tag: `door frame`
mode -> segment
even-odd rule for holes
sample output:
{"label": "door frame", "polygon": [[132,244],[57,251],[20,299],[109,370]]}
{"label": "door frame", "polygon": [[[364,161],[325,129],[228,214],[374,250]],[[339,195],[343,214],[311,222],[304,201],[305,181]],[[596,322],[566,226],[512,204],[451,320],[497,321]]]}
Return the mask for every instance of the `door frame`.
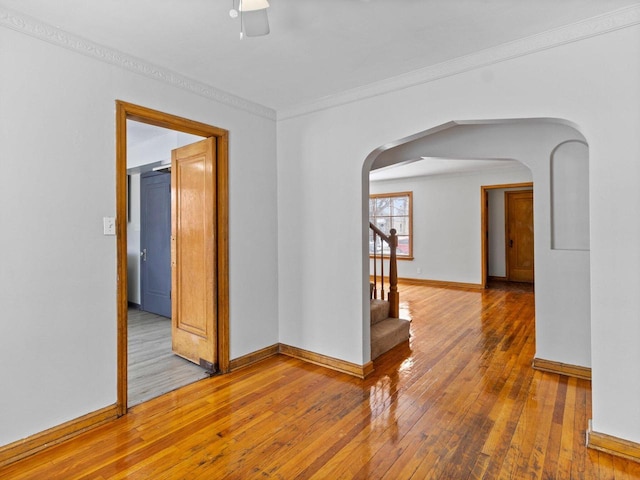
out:
{"label": "door frame", "polygon": [[533,182],[521,182],[523,183],[504,184],[481,186],[481,193],[480,197],[481,203],[481,283],[481,288],[486,288],[488,279],[489,244],[488,240],[489,230],[488,205],[488,191],[494,189],[517,188],[525,189],[529,187],[533,190],[534,186]]}
{"label": "door frame", "polygon": [[130,120],[204,137],[216,137],[216,185],[217,193],[214,207],[217,209],[216,222],[216,294],[218,299],[217,316],[217,351],[219,372],[226,374],[229,370],[229,265],[228,242],[228,207],[229,203],[228,182],[228,131],[220,128],[126,102],[116,99],[116,212],[117,254],[117,408],[119,417],[127,413],[128,364],[127,333],[128,314],[127,259],[127,148],[126,120]]}

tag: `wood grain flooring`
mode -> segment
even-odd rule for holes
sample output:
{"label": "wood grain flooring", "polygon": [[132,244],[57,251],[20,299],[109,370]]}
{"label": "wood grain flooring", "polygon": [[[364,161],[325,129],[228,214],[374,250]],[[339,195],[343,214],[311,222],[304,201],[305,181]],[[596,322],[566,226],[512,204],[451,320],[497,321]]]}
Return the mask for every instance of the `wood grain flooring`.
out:
{"label": "wood grain flooring", "polygon": [[133,406],[209,376],[204,369],[172,353],[171,340],[171,319],[140,310],[130,309],[128,315],[128,406]]}
{"label": "wood grain flooring", "polygon": [[286,356],[275,356],[225,375],[206,379],[132,408],[128,415],[0,470],[1,479],[489,479],[640,479],[640,464],[585,448],[585,432],[591,413],[590,382],[531,369],[534,352],[534,294],[516,289],[466,290],[401,285],[402,316],[413,319],[411,344],[404,344],[377,358],[373,375],[362,380]]}

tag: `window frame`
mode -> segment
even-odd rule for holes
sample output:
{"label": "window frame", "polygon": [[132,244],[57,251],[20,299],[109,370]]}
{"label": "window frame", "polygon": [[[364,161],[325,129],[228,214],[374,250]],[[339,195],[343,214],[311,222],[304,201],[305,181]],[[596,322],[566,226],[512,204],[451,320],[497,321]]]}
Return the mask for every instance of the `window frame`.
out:
{"label": "window frame", "polygon": [[[414,233],[413,226],[413,191],[403,191],[401,192],[397,192],[377,193],[369,195],[369,203],[372,199],[385,198],[390,199],[400,197],[408,197],[408,235],[398,235],[398,237],[408,237],[408,253],[405,255],[397,252],[396,257],[399,260],[414,260],[413,249],[413,237]],[[382,252],[378,252],[377,257],[389,258],[389,254],[385,254]],[[369,215],[369,222],[377,225],[373,220],[377,217]],[[386,217],[405,217],[405,215],[393,215],[383,215]],[[370,252],[370,258],[373,258],[373,254]]]}

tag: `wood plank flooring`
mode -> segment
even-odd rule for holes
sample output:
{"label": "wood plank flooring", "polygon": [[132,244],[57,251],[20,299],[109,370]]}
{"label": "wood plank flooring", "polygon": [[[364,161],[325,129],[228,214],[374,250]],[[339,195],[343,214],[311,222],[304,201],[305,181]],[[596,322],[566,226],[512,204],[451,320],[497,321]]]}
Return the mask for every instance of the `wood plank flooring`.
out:
{"label": "wood plank flooring", "polygon": [[585,430],[591,414],[590,382],[532,370],[531,363],[534,353],[534,295],[525,289],[460,290],[401,285],[402,315],[412,319],[412,340],[377,358],[374,375],[362,380],[284,356],[276,356],[223,376],[211,377],[132,408],[129,415],[0,470],[1,479],[454,479],[640,479],[640,465],[585,448]]}
{"label": "wood plank flooring", "polygon": [[172,353],[171,342],[171,319],[140,310],[130,309],[128,315],[128,406],[133,406],[209,376],[204,369]]}

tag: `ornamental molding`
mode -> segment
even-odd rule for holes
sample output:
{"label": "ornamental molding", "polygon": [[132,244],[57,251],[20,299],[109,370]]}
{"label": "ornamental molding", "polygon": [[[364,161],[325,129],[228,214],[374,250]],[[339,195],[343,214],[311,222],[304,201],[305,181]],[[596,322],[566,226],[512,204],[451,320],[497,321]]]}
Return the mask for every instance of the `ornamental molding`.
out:
{"label": "ornamental molding", "polygon": [[498,63],[614,31],[639,24],[640,20],[640,5],[635,5],[538,34],[460,57],[428,67],[333,95],[278,111],[278,120],[284,120],[358,101],[411,87]]}
{"label": "ornamental molding", "polygon": [[170,85],[227,105],[268,119],[275,120],[276,116],[275,110],[223,91],[212,86],[187,77],[173,71],[150,63],[146,61],[69,33],[63,30],[42,22],[34,18],[5,8],[0,5],[0,26],[8,28],[95,59]]}

